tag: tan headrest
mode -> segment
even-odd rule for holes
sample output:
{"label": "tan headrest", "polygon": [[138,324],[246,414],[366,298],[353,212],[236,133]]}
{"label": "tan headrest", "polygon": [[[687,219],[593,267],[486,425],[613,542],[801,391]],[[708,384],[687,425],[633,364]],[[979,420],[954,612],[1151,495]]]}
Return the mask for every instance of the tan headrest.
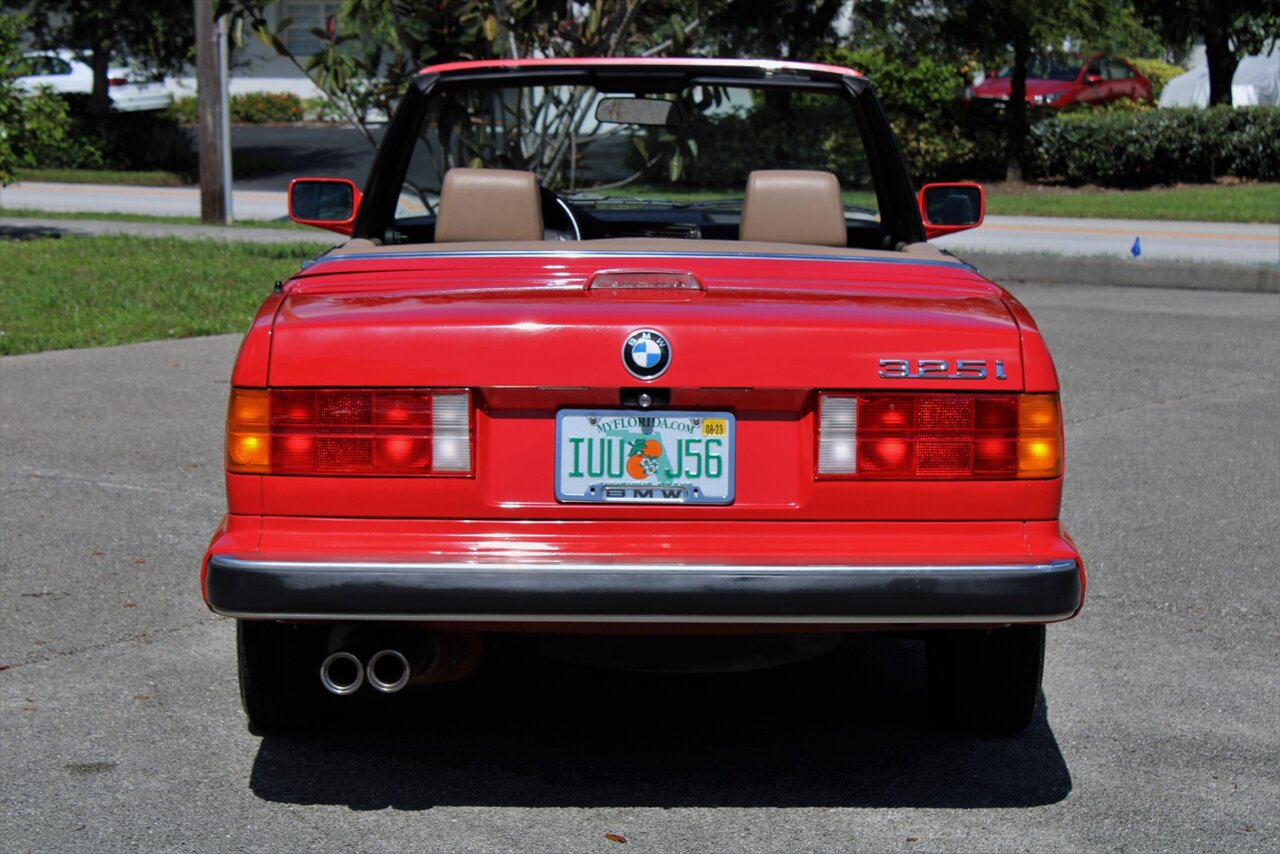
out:
{"label": "tan headrest", "polygon": [[506,241],[540,240],[544,237],[537,177],[528,172],[492,169],[454,168],[446,173],[441,193],[435,232],[435,242]]}
{"label": "tan headrest", "polygon": [[839,183],[834,174],[817,171],[786,170],[759,170],[750,173],[744,198],[739,238],[744,241],[779,242],[842,247],[847,245],[847,235]]}

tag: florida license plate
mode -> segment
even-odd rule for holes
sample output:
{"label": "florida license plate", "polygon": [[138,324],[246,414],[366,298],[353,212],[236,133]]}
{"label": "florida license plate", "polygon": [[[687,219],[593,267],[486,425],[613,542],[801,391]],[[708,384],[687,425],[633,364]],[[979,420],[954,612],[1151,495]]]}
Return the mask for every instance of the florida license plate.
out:
{"label": "florida license plate", "polygon": [[603,410],[563,410],[556,415],[556,499],[565,502],[729,504],[734,500],[735,422],[733,413],[680,411],[645,413]]}

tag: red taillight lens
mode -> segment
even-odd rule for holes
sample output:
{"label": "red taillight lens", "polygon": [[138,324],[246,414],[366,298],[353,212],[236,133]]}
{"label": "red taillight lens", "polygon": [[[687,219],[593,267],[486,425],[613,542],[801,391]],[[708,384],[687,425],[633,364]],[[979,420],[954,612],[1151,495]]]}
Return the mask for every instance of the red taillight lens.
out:
{"label": "red taillight lens", "polygon": [[123,77],[109,77],[107,81],[108,86],[111,87],[126,85],[129,83],[128,79]]}
{"label": "red taillight lens", "polygon": [[[1061,416],[1057,394],[1002,395],[910,394],[858,395],[823,394],[820,399],[818,476],[894,479],[975,479],[1052,478],[1062,474]],[[856,403],[855,430],[827,430],[827,411],[852,410]],[[840,467],[830,465],[831,460],[842,460]]]}
{"label": "red taillight lens", "polygon": [[464,391],[433,391],[410,389],[233,389],[228,424],[228,471],[243,473],[369,475],[469,475],[472,469],[470,392]]}

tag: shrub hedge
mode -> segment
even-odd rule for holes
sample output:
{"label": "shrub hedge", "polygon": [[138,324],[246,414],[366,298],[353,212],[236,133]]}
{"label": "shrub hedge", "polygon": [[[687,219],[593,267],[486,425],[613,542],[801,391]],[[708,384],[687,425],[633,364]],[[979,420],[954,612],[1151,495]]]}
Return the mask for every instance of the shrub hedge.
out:
{"label": "shrub hedge", "polygon": [[1173,78],[1185,73],[1186,69],[1180,66],[1170,64],[1158,59],[1134,59],[1130,62],[1145,76],[1151,81],[1153,92],[1153,99],[1158,99],[1165,85]]}
{"label": "shrub hedge", "polygon": [[914,56],[907,60],[893,56],[880,49],[833,49],[822,54],[821,61],[858,69],[867,75],[887,115],[914,177],[941,180],[1002,175],[1005,165],[1002,115],[990,110],[972,109],[958,97],[971,78],[972,65],[944,61],[930,56]]}
{"label": "shrub hedge", "polygon": [[1173,109],[1125,111],[1079,112],[1038,123],[1032,128],[1027,149],[1026,177],[1040,181],[1058,181],[1073,185],[1089,183],[1120,187],[1135,187],[1182,182],[1208,182],[1223,177],[1270,181],[1280,180],[1280,109],[1270,107],[1222,108],[1207,109]]}
{"label": "shrub hedge", "polygon": [[[1263,181],[1280,181],[1280,109],[1269,107],[1160,110],[1130,106],[1048,114],[1042,111],[1033,123],[1027,141],[1023,178],[1034,182],[1133,188],[1176,183],[1207,183],[1225,177]],[[799,99],[782,112],[765,107],[746,114],[697,119],[688,132],[695,151],[670,178],[675,183],[729,188],[743,186],[751,169],[817,167],[836,173],[847,190],[867,184],[868,167],[856,147],[846,148],[840,143],[848,135],[831,131],[848,117]],[[968,126],[960,121],[954,134],[926,144],[919,141],[939,129],[931,124],[926,135],[919,126],[895,127],[915,181],[956,179],[1002,180],[1005,176],[1004,142],[998,120],[987,111],[976,111]],[[640,168],[645,158],[633,152],[630,166]],[[661,150],[662,142],[651,139],[646,152]]]}
{"label": "shrub hedge", "polygon": [[743,188],[752,169],[766,169],[821,168],[837,175],[845,187],[850,189],[868,184],[870,171],[860,147],[844,144],[852,135],[847,132],[832,131],[835,119],[828,109],[800,101],[777,109],[765,107],[744,115],[728,115],[696,121],[689,133],[701,156],[687,158],[681,170],[671,175],[673,181],[699,186]]}
{"label": "shrub hedge", "polygon": [[[298,122],[308,117],[308,104],[294,93],[246,93],[230,95],[228,102],[232,123],[250,124]],[[198,105],[196,96],[182,96],[175,99],[169,111],[176,120],[184,124],[195,124],[198,116]]]}
{"label": "shrub hedge", "polygon": [[93,119],[86,112],[88,96],[79,94],[57,94],[44,90],[21,98],[21,124],[9,139],[19,164],[26,167],[55,169],[62,168],[113,169],[127,171],[165,170],[193,174],[196,161],[190,133],[179,126],[176,120],[162,113],[144,112],[111,113],[101,119]]}

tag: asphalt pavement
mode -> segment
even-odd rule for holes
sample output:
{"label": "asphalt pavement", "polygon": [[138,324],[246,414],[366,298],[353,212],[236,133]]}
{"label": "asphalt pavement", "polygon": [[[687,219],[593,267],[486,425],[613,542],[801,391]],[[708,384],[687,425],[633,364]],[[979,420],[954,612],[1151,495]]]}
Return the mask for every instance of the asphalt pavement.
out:
{"label": "asphalt pavement", "polygon": [[[328,124],[284,125],[237,125],[230,128],[234,162],[241,165],[240,174],[234,176],[233,190],[286,191],[290,180],[302,175],[347,178],[363,187],[373,162],[375,150],[358,131],[348,126]],[[380,142],[385,126],[375,125],[370,129],[375,140]]]}
{"label": "asphalt pavement", "polygon": [[235,693],[233,623],[206,612],[197,593],[199,557],[223,510],[221,475],[222,418],[237,335],[0,358],[0,837],[11,850],[815,851],[1273,851],[1280,849],[1279,584],[1273,540],[1280,509],[1280,300],[1272,295],[1026,284],[1015,292],[1033,310],[1056,355],[1064,386],[1069,461],[1064,514],[1088,563],[1089,589],[1081,617],[1050,629],[1043,706],[1029,730],[1015,739],[973,737],[935,730],[923,715],[924,678],[918,642],[861,635],[824,658],[777,670],[709,677],[635,675],[541,663],[518,644],[500,652],[471,683],[356,713],[329,730],[286,738],[248,732]]}
{"label": "asphalt pavement", "polygon": [[[25,209],[63,213],[78,212],[138,214],[150,216],[200,217],[200,193],[198,187],[166,187],[29,182],[19,182],[0,189],[0,213],[5,209]],[[288,219],[287,195],[284,191],[243,190],[233,189],[233,218],[240,220],[265,220]]]}

